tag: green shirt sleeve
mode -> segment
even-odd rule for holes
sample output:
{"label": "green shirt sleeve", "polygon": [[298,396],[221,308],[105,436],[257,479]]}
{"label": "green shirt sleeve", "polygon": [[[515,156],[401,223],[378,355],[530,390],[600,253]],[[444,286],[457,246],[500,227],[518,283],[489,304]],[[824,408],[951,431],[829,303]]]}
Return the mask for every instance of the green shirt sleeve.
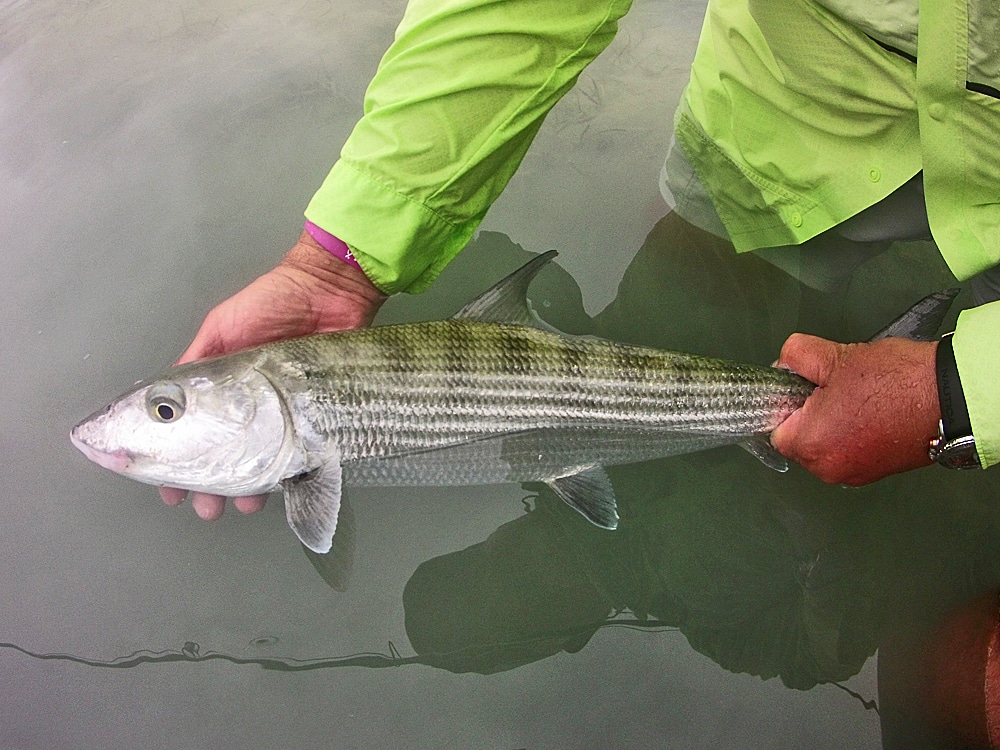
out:
{"label": "green shirt sleeve", "polygon": [[307,208],[305,217],[349,244],[365,273],[384,293],[417,292],[426,288],[467,242],[516,169],[547,113],[573,84],[581,71],[609,44],[632,0],[412,0],[365,97],[364,114],[341,151],[341,156]]}
{"label": "green shirt sleeve", "polygon": [[1000,366],[1000,302],[994,302],[978,307],[965,310],[960,314],[953,340],[953,348],[980,460],[984,468],[1000,463],[1000,392],[995,383]]}

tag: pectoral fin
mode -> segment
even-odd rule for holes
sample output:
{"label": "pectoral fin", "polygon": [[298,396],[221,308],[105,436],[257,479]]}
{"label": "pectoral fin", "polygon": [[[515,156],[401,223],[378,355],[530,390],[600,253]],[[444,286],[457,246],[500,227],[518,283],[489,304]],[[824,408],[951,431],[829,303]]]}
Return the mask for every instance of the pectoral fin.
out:
{"label": "pectoral fin", "polygon": [[286,480],[281,484],[284,492],[287,522],[303,544],[312,551],[323,554],[330,551],[340,509],[342,481],[342,471],[338,455],[316,470]]}
{"label": "pectoral fin", "polygon": [[318,553],[303,545],[303,550],[307,558],[324,581],[335,591],[342,592],[347,591],[353,566],[356,538],[354,516],[348,498],[344,497],[341,502],[337,520],[336,533],[332,541],[331,549],[325,554]]}
{"label": "pectoral fin", "polygon": [[560,498],[594,524],[600,527],[613,530],[617,528],[619,517],[617,513],[615,494],[609,478],[601,466],[595,465],[569,475],[548,479],[544,481]]}
{"label": "pectoral fin", "polygon": [[769,468],[782,473],[787,472],[789,468],[788,460],[777,452],[770,443],[768,436],[759,436],[740,443],[739,445]]}

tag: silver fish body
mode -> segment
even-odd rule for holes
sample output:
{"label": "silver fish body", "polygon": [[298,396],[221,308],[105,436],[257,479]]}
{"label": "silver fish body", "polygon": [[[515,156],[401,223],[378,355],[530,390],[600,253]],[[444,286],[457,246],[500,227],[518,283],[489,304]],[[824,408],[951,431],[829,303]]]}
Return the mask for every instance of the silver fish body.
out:
{"label": "silver fish body", "polygon": [[[361,483],[393,484],[386,460],[440,453],[449,461],[465,455],[473,465],[487,452],[471,449],[462,453],[455,448],[496,440],[526,448],[556,434],[569,445],[563,449],[604,465],[629,462],[662,454],[673,441],[683,448],[735,443],[766,434],[802,404],[814,386],[791,372],[621,344],[589,337],[570,337],[526,326],[454,319],[318,335],[260,347],[255,366],[284,396],[296,433],[306,437],[307,449],[320,452],[331,438],[337,445],[345,468]],[[440,483],[441,476],[430,478],[411,473],[399,483]],[[480,476],[454,476],[454,482],[474,483]]]}
{"label": "silver fish body", "polygon": [[382,485],[480,484],[507,481],[542,481],[595,524],[614,529],[618,519],[613,489],[602,467],[738,443],[773,468],[784,470],[788,464],[770,448],[766,435],[806,401],[814,385],[787,371],[562,334],[538,325],[524,294],[532,277],[555,253],[539,256],[470,303],[452,319],[322,334],[273,343],[214,359],[182,365],[141,384],[72,429],[72,441],[94,462],[140,481],[226,495],[254,494],[282,486],[289,524],[307,547],[320,553],[331,549],[343,484]]}

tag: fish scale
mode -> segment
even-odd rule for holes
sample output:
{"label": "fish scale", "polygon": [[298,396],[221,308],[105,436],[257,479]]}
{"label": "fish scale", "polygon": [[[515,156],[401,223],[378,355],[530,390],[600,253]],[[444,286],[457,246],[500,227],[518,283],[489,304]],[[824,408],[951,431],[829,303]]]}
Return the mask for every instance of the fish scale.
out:
{"label": "fish scale", "polygon": [[[461,320],[448,320],[358,330],[269,345],[262,367],[299,405],[315,431],[337,431],[341,445],[356,447],[343,453],[346,460],[452,445],[481,434],[514,433],[545,427],[606,426],[667,429],[729,434],[740,439],[767,432],[803,403],[813,387],[804,379],[785,371],[680,354],[582,337],[572,338],[532,328]],[[283,370],[280,363],[295,361],[298,367]]]}
{"label": "fish scale", "polygon": [[[318,553],[329,552],[336,529],[343,485],[428,485],[542,481],[590,521],[609,530],[618,526],[615,492],[603,467],[738,443],[771,468],[784,471],[788,463],[770,447],[766,435],[806,401],[814,386],[799,376],[781,370],[562,334],[548,328],[533,315],[525,295],[529,282],[554,253],[535,258],[464,307],[453,319],[322,334],[269,344],[214,359],[186,364],[140,384],[72,429],[72,441],[94,462],[140,481],[223,495],[250,495],[283,488],[288,523],[305,546]],[[954,292],[927,297],[878,335],[934,335]]]}

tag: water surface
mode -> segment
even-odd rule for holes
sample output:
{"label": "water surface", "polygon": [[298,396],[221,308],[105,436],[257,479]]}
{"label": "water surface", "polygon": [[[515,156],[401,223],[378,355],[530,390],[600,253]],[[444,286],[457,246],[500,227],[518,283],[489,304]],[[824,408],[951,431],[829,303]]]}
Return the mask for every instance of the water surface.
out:
{"label": "water surface", "polygon": [[[133,382],[169,366],[212,306],[273,265],[300,231],[302,210],[360,113],[362,93],[402,11],[403,2],[54,2],[0,4],[0,159],[4,188],[3,357],[0,361],[3,511],[0,739],[3,748],[624,747],[871,748],[920,746],[911,672],[928,634],[942,616],[1000,583],[995,481],[987,474],[964,478],[929,469],[858,491],[824,486],[801,471],[777,476],[736,448],[610,470],[624,520],[615,534],[595,529],[539,486],[350,491],[357,547],[346,592],[339,572],[316,567],[287,529],[278,497],[260,514],[203,524],[187,507],[167,509],[152,490],[91,466],[67,441],[70,426]],[[655,185],[701,20],[702,2],[638,0],[616,41],[551,115],[521,169],[471,245],[427,295],[391,300],[380,322],[442,317],[535,253],[556,247],[562,255],[532,286],[536,307],[565,330],[757,362],[773,361],[783,338],[797,328],[847,340],[862,340],[921,294],[951,283],[929,245],[898,245],[863,266],[832,295],[815,295],[758,258],[731,258],[718,243],[666,214]]]}

